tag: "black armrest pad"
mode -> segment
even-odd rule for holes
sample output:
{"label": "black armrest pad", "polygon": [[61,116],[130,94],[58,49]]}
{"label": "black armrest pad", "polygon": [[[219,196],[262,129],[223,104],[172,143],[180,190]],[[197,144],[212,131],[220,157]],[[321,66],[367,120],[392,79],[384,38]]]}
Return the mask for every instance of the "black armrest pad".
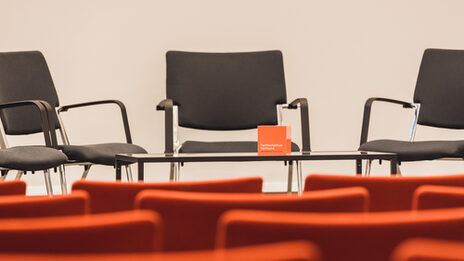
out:
{"label": "black armrest pad", "polygon": [[100,101],[95,101],[89,102],[79,103],[68,105],[63,106],[58,109],[58,112],[65,112],[72,108],[84,107],[97,105],[106,104],[114,104],[118,105],[121,111],[122,118],[126,137],[126,142],[130,144],[132,143],[132,142],[129,125],[126,108],[124,104],[121,101],[117,100],[98,100]]}
{"label": "black armrest pad", "polygon": [[308,103],[306,98],[298,98],[296,99],[289,104],[288,105],[288,109],[296,109],[298,108],[298,104],[300,104],[300,106],[304,106],[305,105],[307,106]]}
{"label": "black armrest pad", "polygon": [[396,104],[402,105],[405,108],[414,108],[414,105],[411,103],[399,100],[386,98],[376,97],[372,97],[366,100],[365,106],[369,106],[373,104],[375,101],[391,103]]}
{"label": "black armrest pad", "polygon": [[168,106],[172,107],[173,105],[173,101],[170,99],[165,99],[160,102],[159,103],[156,107],[156,110],[165,110]]}
{"label": "black armrest pad", "polygon": [[385,102],[395,104],[402,105],[403,108],[414,108],[414,105],[411,103],[399,100],[377,97],[372,97],[368,99],[367,99],[364,107],[363,120],[361,134],[360,145],[365,144],[363,143],[367,142],[369,127],[370,117],[372,104],[375,102]]}
{"label": "black armrest pad", "polygon": [[117,100],[97,100],[99,101],[95,101],[80,103],[73,104],[62,106],[58,109],[58,112],[64,112],[72,108],[84,107],[97,105],[113,103],[116,104],[120,107],[125,109],[125,107],[123,103],[121,101]]}
{"label": "black armrest pad", "polygon": [[309,152],[311,151],[310,144],[310,135],[309,114],[309,109],[308,102],[306,98],[298,98],[293,101],[288,105],[288,109],[296,109],[298,108],[298,104],[300,104],[301,129],[302,141],[302,151],[305,152]]}
{"label": "black armrest pad", "polygon": [[156,106],[156,110],[164,110],[165,112],[165,154],[170,155],[174,154],[174,145],[173,124],[173,100],[171,99],[164,99]]}

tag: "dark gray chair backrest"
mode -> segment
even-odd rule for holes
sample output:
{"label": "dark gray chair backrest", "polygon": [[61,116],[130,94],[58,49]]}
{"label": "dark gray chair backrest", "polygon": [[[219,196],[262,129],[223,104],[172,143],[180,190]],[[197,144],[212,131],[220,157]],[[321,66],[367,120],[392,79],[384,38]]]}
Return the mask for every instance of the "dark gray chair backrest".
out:
{"label": "dark gray chair backrest", "polygon": [[280,51],[272,51],[237,53],[201,53],[170,51],[166,53],[167,65],[167,98],[172,99],[179,109],[179,126],[213,130],[234,130],[255,128],[259,125],[272,125],[277,124],[276,104],[282,104],[287,103],[282,54]]}
{"label": "dark gray chair backrest", "polygon": [[[0,103],[5,103],[23,100],[42,100],[46,101],[53,107],[59,106],[58,97],[45,59],[41,52],[37,51],[29,51],[25,52],[8,52],[0,53]],[[1,110],[0,114],[6,134],[15,135],[36,133],[42,131],[41,124],[41,119],[37,109],[32,106],[21,107]],[[56,128],[58,128],[59,124],[55,117]]]}
{"label": "dark gray chair backrest", "polygon": [[414,102],[421,104],[418,122],[420,124],[429,126],[456,129],[464,129],[464,50],[427,49],[424,53],[420,68],[414,96]]}

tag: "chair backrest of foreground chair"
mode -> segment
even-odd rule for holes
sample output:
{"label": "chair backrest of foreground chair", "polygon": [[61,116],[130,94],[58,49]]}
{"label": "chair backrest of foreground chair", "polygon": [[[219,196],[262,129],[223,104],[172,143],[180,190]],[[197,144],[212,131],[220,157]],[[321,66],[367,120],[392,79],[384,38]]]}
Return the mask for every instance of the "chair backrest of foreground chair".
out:
{"label": "chair backrest of foreground chair", "polygon": [[11,218],[16,217],[20,218],[33,217],[61,216],[72,215],[82,215],[90,213],[89,195],[84,191],[78,191],[69,195],[49,197],[45,196],[26,196],[22,195],[2,196],[0,198],[0,218]]}
{"label": "chair backrest of foreground chair", "polygon": [[235,247],[247,245],[268,243],[277,241],[306,240],[314,243],[320,247],[324,261],[387,261],[394,248],[402,241],[411,237],[432,237],[453,240],[464,240],[464,208],[457,209],[437,210],[409,211],[373,213],[300,213],[240,210],[233,210],[224,214],[219,221],[216,246],[220,248],[225,247]]}
{"label": "chair backrest of foreground chair", "polygon": [[322,175],[315,174],[307,176],[305,184],[305,191],[357,186],[365,187],[369,191],[370,197],[370,211],[385,211],[410,210],[412,207],[411,203],[415,189],[422,185],[437,185],[464,186],[464,175],[429,176],[411,177],[394,176],[382,177],[349,176],[333,175]]}
{"label": "chair backrest of foreground chair", "polygon": [[64,260],[71,261],[79,261],[83,260],[90,261],[130,261],[134,260],[143,261],[238,261],[250,260],[257,261],[321,261],[320,256],[320,251],[318,247],[308,242],[299,241],[293,242],[285,242],[254,246],[250,246],[232,249],[220,250],[214,250],[168,253],[143,253],[121,254],[28,254],[0,254],[0,260],[19,261],[60,261]]}
{"label": "chair backrest of foreground chair", "polygon": [[137,197],[136,204],[137,208],[155,210],[163,219],[164,226],[163,239],[165,251],[180,251],[206,249],[214,249],[217,222],[223,212],[233,209],[253,209],[302,212],[362,212],[368,210],[368,193],[364,188],[358,187],[309,192],[301,196],[285,194],[239,194],[184,192],[149,190],[142,191]]}
{"label": "chair backrest of foreground chair", "polygon": [[152,252],[161,250],[161,238],[162,222],[159,216],[154,212],[136,210],[124,212],[79,216],[28,218],[2,219],[0,229],[0,252],[11,253],[72,253],[76,254],[89,253],[119,253]]}
{"label": "chair backrest of foreground chair", "polygon": [[89,181],[81,180],[74,183],[72,187],[72,191],[83,190],[89,193],[91,201],[91,213],[98,213],[120,211],[134,209],[134,201],[137,194],[141,191],[147,189],[173,190],[180,191],[205,192],[240,193],[262,193],[262,177],[247,177],[243,178],[221,180],[177,182],[147,183],[131,183],[111,182]]}
{"label": "chair backrest of foreground chair", "polygon": [[452,241],[432,239],[420,238],[413,238],[404,241],[396,247],[391,256],[391,261],[464,261],[464,242],[460,241]]}
{"label": "chair backrest of foreground chair", "polygon": [[446,186],[428,185],[424,185],[417,188],[414,193],[412,201],[412,208],[416,210],[421,209],[453,208],[458,207],[464,207],[464,187]]}
{"label": "chair backrest of foreground chair", "polygon": [[0,184],[0,196],[9,195],[25,195],[26,193],[26,184],[24,181],[16,180],[14,181],[1,181]]}

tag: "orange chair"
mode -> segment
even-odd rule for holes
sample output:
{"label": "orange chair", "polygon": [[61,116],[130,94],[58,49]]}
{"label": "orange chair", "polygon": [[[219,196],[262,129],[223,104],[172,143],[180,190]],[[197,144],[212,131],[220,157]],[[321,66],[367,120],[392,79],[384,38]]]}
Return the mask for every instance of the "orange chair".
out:
{"label": "orange chair", "polygon": [[66,215],[81,215],[90,213],[89,196],[85,191],[78,191],[69,195],[52,197],[32,196],[34,197],[20,195],[4,196],[0,197],[0,218],[27,217],[65,216]]}
{"label": "orange chair", "polygon": [[395,249],[392,254],[391,261],[464,261],[464,242],[448,241],[444,240],[428,239],[424,239],[418,238],[416,239],[409,239],[403,242],[397,247]]}
{"label": "orange chair", "polygon": [[110,182],[89,181],[81,180],[74,183],[72,187],[72,191],[79,190],[83,190],[89,193],[91,201],[91,213],[99,213],[121,211],[134,209],[134,199],[138,192],[147,189],[174,190],[179,191],[205,192],[244,193],[258,193],[262,192],[262,178],[258,177],[252,177],[248,178],[244,178],[223,180],[205,181],[180,182],[150,183],[132,183]]}
{"label": "orange chair", "polygon": [[180,251],[206,249],[214,249],[217,222],[222,213],[231,209],[253,209],[287,211],[304,212],[355,212],[367,211],[368,199],[368,192],[363,188],[348,188],[306,193],[302,196],[283,194],[239,194],[184,192],[152,190],[147,190],[140,192],[136,199],[136,207],[153,210],[160,214],[164,222],[164,235],[163,239],[165,251]]}
{"label": "orange chair", "polygon": [[419,177],[405,177],[399,176],[377,177],[353,176],[327,175],[319,175],[315,174],[307,176],[305,184],[305,191],[346,187],[359,186],[365,187],[369,191],[370,197],[370,210],[374,212],[377,211],[385,211],[408,210],[412,209],[412,199],[414,190],[421,185],[439,185],[464,186],[464,175],[435,176]]}
{"label": "orange chair", "polygon": [[162,226],[161,218],[155,212],[135,210],[131,211],[106,214],[78,216],[32,218],[2,219],[0,229],[0,252],[21,253],[117,253],[150,252],[160,250],[162,241],[160,237]]}
{"label": "orange chair", "polygon": [[7,195],[25,195],[26,193],[26,184],[24,181],[16,180],[14,181],[0,181],[0,196]]}
{"label": "orange chair", "polygon": [[414,193],[412,201],[412,208],[416,210],[421,209],[451,208],[458,207],[464,207],[464,187],[447,186],[425,185],[417,188]]}
{"label": "orange chair", "polygon": [[134,260],[141,261],[229,261],[245,261],[249,260],[258,261],[321,261],[318,247],[313,244],[306,242],[285,242],[256,246],[252,246],[233,249],[209,251],[181,252],[171,253],[139,254],[104,254],[92,255],[86,254],[68,255],[44,254],[40,255],[10,254],[0,254],[0,260],[19,261],[79,261],[83,260],[88,261],[130,261]]}
{"label": "orange chair", "polygon": [[218,224],[217,247],[233,247],[279,241],[298,240],[307,240],[319,246],[322,252],[322,256],[325,261],[387,261],[395,246],[405,239],[412,237],[432,237],[453,240],[464,240],[464,208],[437,210],[409,211],[374,213],[299,213],[239,210],[233,210],[224,214]]}

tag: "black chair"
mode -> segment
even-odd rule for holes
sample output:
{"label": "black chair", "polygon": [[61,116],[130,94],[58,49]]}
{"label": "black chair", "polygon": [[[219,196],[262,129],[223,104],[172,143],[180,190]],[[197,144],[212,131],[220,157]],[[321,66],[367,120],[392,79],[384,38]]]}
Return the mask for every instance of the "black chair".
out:
{"label": "black chair", "polygon": [[[448,141],[413,141],[417,124],[432,127],[452,129],[464,129],[464,117],[462,113],[464,109],[464,50],[426,49],[423,55],[415,90],[413,103],[383,98],[369,98],[365,104],[360,146],[359,151],[373,151],[397,153],[399,162],[430,160],[448,158],[462,160],[464,156],[464,140]],[[405,141],[386,139],[368,141],[368,133],[371,107],[374,102],[386,102],[396,104],[406,108],[416,109],[409,141]],[[370,161],[366,169],[368,174],[370,169]]]}
{"label": "black chair", "polygon": [[[0,138],[0,162],[1,176],[0,180],[4,180],[10,170],[17,170],[16,179],[20,179],[22,175],[28,172],[43,171],[47,193],[50,197],[53,193],[50,174],[50,169],[54,169],[55,173],[59,167],[60,173],[60,177],[63,185],[64,175],[63,164],[69,161],[66,155],[57,149],[57,144],[52,141],[50,134],[50,128],[47,110],[43,105],[43,101],[37,100],[27,100],[14,102],[4,103],[2,92],[0,90],[0,115],[6,131],[16,135],[22,135],[42,132],[44,135],[45,146],[21,146],[9,147],[2,128],[2,134]],[[26,119],[22,125],[11,125],[11,118],[8,117],[13,110]],[[4,67],[0,64],[0,84],[15,77],[4,73]],[[0,59],[2,58],[0,53]]]}
{"label": "black chair", "polygon": [[[165,110],[165,153],[169,154],[178,153],[215,153],[238,152],[257,152],[257,141],[246,141],[234,142],[228,141],[220,142],[186,141],[180,145],[177,136],[177,126],[207,130],[240,130],[257,128],[258,125],[274,125],[282,123],[281,108],[294,109],[300,107],[301,113],[302,141],[302,151],[310,152],[308,104],[305,98],[296,99],[292,103],[287,104],[282,53],[278,51],[246,52],[242,53],[205,53],[168,51],[166,55],[167,65],[166,99],[158,103],[157,110]],[[171,164],[171,173],[170,178],[175,180],[179,178],[179,165]],[[289,162],[288,190],[291,191],[293,163]],[[298,186],[302,185],[301,164],[297,162]],[[301,151],[297,144],[292,143],[292,151]]]}
{"label": "black chair", "polygon": [[[122,102],[115,100],[107,100],[76,104],[63,106],[58,109],[58,115],[55,110],[59,105],[58,97],[45,59],[41,52],[37,51],[28,51],[24,52],[12,52],[0,53],[0,102],[12,102],[20,100],[41,100],[43,105],[48,113],[48,117],[51,125],[50,136],[52,143],[57,144],[55,130],[59,128],[63,144],[58,146],[70,160],[66,164],[76,164],[84,166],[84,172],[82,178],[86,178],[92,164],[108,165],[114,167],[115,161],[115,154],[122,153],[147,153],[142,147],[132,144],[129,126],[125,107]],[[70,109],[87,106],[106,104],[117,104],[121,110],[126,138],[126,143],[109,143],[86,145],[70,145],[69,140],[59,114]],[[3,111],[2,118],[4,125],[5,133],[11,135],[33,133],[40,130],[39,119],[31,114],[30,108],[16,108]],[[63,183],[62,188],[66,191],[66,180],[63,172]],[[130,168],[126,166],[128,179],[132,179],[131,176]]]}

